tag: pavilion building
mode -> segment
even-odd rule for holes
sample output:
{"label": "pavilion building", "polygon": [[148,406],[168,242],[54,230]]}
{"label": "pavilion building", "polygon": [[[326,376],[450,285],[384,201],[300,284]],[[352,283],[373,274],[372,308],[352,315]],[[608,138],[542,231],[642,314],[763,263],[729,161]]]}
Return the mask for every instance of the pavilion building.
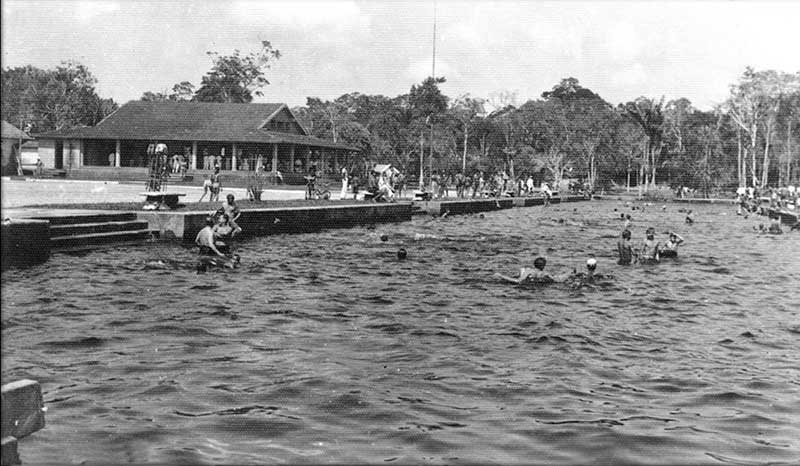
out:
{"label": "pavilion building", "polygon": [[324,173],[336,173],[342,165],[350,165],[358,148],[310,136],[286,104],[275,103],[253,104],[131,101],[125,104],[93,127],[83,127],[37,134],[39,156],[47,168],[66,169],[71,177],[80,177],[80,171],[95,173],[106,171],[110,180],[127,172],[146,173],[148,145],[155,143],[167,143],[169,156],[179,155],[188,161],[189,169],[199,173],[210,172],[217,164],[223,172],[252,172],[259,168],[266,172],[281,172],[288,175],[306,173],[313,164]]}

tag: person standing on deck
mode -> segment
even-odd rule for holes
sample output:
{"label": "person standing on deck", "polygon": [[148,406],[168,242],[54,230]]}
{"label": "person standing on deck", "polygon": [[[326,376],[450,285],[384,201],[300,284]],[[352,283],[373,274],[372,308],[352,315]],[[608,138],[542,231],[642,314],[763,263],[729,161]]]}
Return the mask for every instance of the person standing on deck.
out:
{"label": "person standing on deck", "polygon": [[342,167],[341,172],[341,178],[342,186],[340,195],[340,199],[344,199],[346,196],[349,178],[348,176],[348,172],[346,167]]}
{"label": "person standing on deck", "polygon": [[219,194],[221,190],[221,179],[220,172],[219,168],[215,168],[214,172],[211,176],[211,191],[210,202],[219,202]]}

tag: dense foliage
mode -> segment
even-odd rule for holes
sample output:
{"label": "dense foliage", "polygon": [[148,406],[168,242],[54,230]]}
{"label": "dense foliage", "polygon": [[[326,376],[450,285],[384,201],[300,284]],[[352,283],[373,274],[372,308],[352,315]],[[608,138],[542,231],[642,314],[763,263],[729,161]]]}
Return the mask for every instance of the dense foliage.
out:
{"label": "dense foliage", "polygon": [[516,106],[513,94],[504,93],[487,100],[464,95],[451,100],[438,89],[444,78],[429,78],[410,89],[410,93],[392,98],[351,93],[330,101],[309,97],[306,105],[293,110],[313,135],[356,145],[368,161],[394,164],[410,174],[437,172],[505,171],[514,177],[530,175],[558,182],[565,178],[578,179],[598,188],[617,184],[652,189],[657,183],[689,187],[705,191],[749,184],[761,186],[794,183],[800,179],[800,73],[756,72],[748,68],[737,84],[732,85],[729,100],[711,111],[699,111],[685,98],[668,101],[642,97],[614,106],[592,91],[581,86],[577,79],[567,77],[539,98]]}
{"label": "dense foliage", "polygon": [[78,126],[93,126],[118,107],[113,100],[100,98],[95,91],[96,80],[85,65],[72,62],[65,62],[52,70],[45,70],[30,66],[3,69],[1,74],[2,86],[2,119],[32,133],[63,129]]}

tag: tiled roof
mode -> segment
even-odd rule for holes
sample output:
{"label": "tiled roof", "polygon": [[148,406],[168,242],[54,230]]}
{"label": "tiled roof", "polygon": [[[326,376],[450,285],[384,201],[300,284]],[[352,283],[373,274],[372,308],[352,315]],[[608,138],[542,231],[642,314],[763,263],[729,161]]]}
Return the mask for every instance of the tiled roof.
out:
{"label": "tiled roof", "polygon": [[28,140],[32,139],[30,136],[13,125],[2,119],[2,124],[1,133],[2,139],[19,139]]}
{"label": "tiled roof", "polygon": [[273,116],[287,106],[278,103],[252,104],[205,103],[185,102],[157,102],[131,101],[120,108],[93,127],[74,128],[69,130],[39,134],[38,138],[75,139],[110,139],[155,141],[159,140],[270,143],[290,143],[353,150],[357,148],[305,135],[278,132],[261,129]]}

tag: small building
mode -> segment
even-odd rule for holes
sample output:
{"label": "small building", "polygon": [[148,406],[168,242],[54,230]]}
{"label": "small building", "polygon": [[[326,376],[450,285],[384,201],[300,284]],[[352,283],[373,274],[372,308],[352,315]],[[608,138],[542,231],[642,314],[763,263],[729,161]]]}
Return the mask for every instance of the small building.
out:
{"label": "small building", "polygon": [[27,134],[13,125],[3,119],[1,131],[2,140],[1,165],[2,175],[14,175],[18,174],[17,170],[18,164],[18,155],[20,148],[20,143],[34,139]]}
{"label": "small building", "polygon": [[146,171],[148,146],[155,142],[168,144],[168,155],[187,161],[190,170],[211,171],[216,166],[227,172],[253,171],[260,167],[266,172],[306,173],[312,164],[323,172],[334,173],[343,165],[351,165],[353,155],[358,152],[357,148],[311,136],[287,106],[279,103],[249,104],[132,101],[124,105],[93,127],[81,127],[38,134],[39,155],[45,166],[72,171],[110,169],[115,173],[126,170]]}

